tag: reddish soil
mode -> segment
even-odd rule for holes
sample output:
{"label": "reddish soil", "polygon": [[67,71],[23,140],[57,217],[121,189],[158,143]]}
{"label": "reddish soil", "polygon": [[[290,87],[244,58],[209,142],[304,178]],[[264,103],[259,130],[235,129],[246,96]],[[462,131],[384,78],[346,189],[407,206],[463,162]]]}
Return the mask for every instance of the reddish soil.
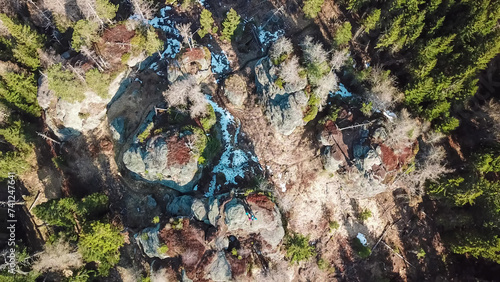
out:
{"label": "reddish soil", "polygon": [[264,209],[271,211],[274,209],[275,204],[271,201],[269,199],[267,196],[263,195],[256,194],[252,194],[247,197],[247,202],[250,204],[254,204]]}
{"label": "reddish soil", "polygon": [[394,150],[384,144],[379,144],[381,151],[381,155],[382,161],[387,171],[392,171],[400,168],[408,163],[414,156],[414,147],[416,144],[410,147],[404,148],[400,154],[396,154]]}
{"label": "reddish soil", "polygon": [[171,164],[175,164],[184,165],[188,163],[191,157],[190,151],[191,151],[187,145],[185,139],[183,138],[179,138],[176,136],[171,136],[167,141],[168,153],[167,158],[169,163]]}
{"label": "reddish soil", "polygon": [[110,63],[114,68],[121,65],[121,58],[124,54],[129,52],[131,48],[130,43],[131,39],[135,36],[135,31],[128,31],[125,25],[121,24],[109,29],[105,30],[101,39],[97,45],[100,55],[104,57],[104,59]]}

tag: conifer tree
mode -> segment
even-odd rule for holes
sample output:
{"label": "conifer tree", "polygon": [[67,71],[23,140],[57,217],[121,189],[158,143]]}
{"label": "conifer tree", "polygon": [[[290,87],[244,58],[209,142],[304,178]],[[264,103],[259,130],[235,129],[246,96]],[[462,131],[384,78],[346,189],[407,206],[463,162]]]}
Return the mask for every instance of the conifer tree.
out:
{"label": "conifer tree", "polygon": [[200,29],[198,30],[198,34],[202,39],[207,33],[211,33],[212,31],[214,20],[210,11],[206,9],[203,9],[200,16]]}
{"label": "conifer tree", "polygon": [[0,14],[0,19],[3,24],[11,35],[11,40],[4,40],[11,46],[13,55],[18,62],[33,70],[37,69],[40,65],[40,59],[38,51],[43,48],[44,37],[39,34],[26,25],[17,24],[5,14]]}
{"label": "conifer tree", "polygon": [[12,72],[8,72],[2,75],[3,80],[0,84],[0,96],[13,106],[29,114],[38,117],[42,113],[37,101],[37,84],[33,74],[17,74]]}
{"label": "conifer tree", "polygon": [[316,18],[321,9],[322,4],[323,6],[324,0],[305,0],[303,9],[304,13],[307,18],[312,19]]}
{"label": "conifer tree", "polygon": [[86,20],[79,20],[74,27],[72,39],[72,46],[74,50],[79,51],[82,46],[91,47],[92,43],[97,41],[98,35],[99,24],[95,22]]}
{"label": "conifer tree", "polygon": [[374,9],[362,22],[362,23],[365,28],[365,32],[369,33],[371,30],[375,29],[377,25],[379,22],[381,14],[381,10],[379,9]]}
{"label": "conifer tree", "polygon": [[344,22],[336,31],[333,41],[335,46],[339,47],[344,45],[348,43],[352,38],[352,26],[350,22]]}
{"label": "conifer tree", "polygon": [[233,37],[234,33],[238,26],[240,22],[240,17],[235,10],[231,8],[229,12],[227,14],[226,18],[223,23],[222,37],[220,37],[224,40],[230,41]]}
{"label": "conifer tree", "polygon": [[61,64],[57,64],[50,67],[47,71],[48,87],[55,92],[56,96],[60,98],[69,102],[82,101],[84,98],[84,90],[85,88],[82,82],[76,76],[73,72],[63,69]]}
{"label": "conifer tree", "polygon": [[106,20],[106,21],[111,22],[112,19],[115,18],[119,5],[115,5],[111,3],[107,0],[96,0],[96,12],[99,17]]}

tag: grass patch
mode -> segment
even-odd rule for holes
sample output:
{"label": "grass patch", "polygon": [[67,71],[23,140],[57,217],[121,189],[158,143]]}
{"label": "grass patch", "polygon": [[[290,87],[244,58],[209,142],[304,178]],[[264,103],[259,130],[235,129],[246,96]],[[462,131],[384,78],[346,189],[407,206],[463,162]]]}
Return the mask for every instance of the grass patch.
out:
{"label": "grass patch", "polygon": [[143,132],[140,133],[137,137],[140,143],[143,143],[146,139],[150,137],[151,133],[152,128],[153,130],[154,124],[152,121],[146,128]]}
{"label": "grass patch", "polygon": [[370,210],[369,209],[365,209],[363,210],[359,213],[359,214],[357,218],[359,218],[357,219],[361,221],[365,221],[369,218],[372,217],[372,214]]}

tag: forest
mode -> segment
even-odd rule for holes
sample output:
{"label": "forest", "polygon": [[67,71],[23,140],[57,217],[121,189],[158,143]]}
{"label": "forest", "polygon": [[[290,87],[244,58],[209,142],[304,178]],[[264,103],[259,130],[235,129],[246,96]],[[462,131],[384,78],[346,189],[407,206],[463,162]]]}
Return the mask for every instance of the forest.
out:
{"label": "forest", "polygon": [[[0,281],[400,281],[446,280],[496,281],[500,272],[500,0],[293,0],[220,0],[0,0],[0,219]],[[15,248],[8,245],[7,214],[14,209],[17,217]],[[8,254],[15,253],[16,265],[9,264]]]}

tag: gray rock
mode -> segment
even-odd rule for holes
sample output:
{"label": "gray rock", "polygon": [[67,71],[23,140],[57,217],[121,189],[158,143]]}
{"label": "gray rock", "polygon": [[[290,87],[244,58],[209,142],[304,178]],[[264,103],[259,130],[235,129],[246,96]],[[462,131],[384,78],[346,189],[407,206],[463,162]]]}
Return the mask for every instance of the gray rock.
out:
{"label": "gray rock", "polygon": [[172,202],[167,206],[167,212],[175,216],[191,216],[192,211],[191,209],[194,201],[193,197],[186,195],[185,195],[178,197],[174,198]]}
{"label": "gray rock", "polygon": [[321,154],[321,159],[325,170],[331,172],[335,172],[339,169],[345,164],[344,160],[340,159],[336,159],[334,156],[337,147],[335,146],[326,146],[323,150]]}
{"label": "gray rock", "polygon": [[230,281],[232,277],[231,269],[229,264],[226,259],[225,256],[224,252],[218,252],[216,257],[212,264],[209,267],[208,275],[207,275],[209,280],[210,279],[214,281]]}
{"label": "gray rock", "polygon": [[146,199],[146,204],[148,208],[153,209],[157,206],[157,203],[155,199],[150,195],[148,195]]}
{"label": "gray rock", "polygon": [[215,246],[218,251],[222,251],[228,248],[229,246],[229,239],[226,237],[218,237],[215,242]]}
{"label": "gray rock", "polygon": [[276,70],[272,65],[268,59],[260,59],[255,67],[257,92],[258,92],[266,108],[265,114],[277,131],[284,135],[289,135],[298,127],[304,125],[303,118],[303,109],[307,104],[308,98],[305,94],[301,84],[292,88],[281,89],[274,83]]}
{"label": "gray rock", "polygon": [[241,76],[237,75],[233,75],[228,78],[225,82],[224,94],[228,99],[230,103],[237,107],[241,107],[246,99],[248,95],[246,88],[247,86],[245,80]]}
{"label": "gray rock", "polygon": [[201,175],[198,168],[198,160],[192,154],[187,163],[183,164],[168,161],[168,152],[169,150],[167,142],[169,138],[169,134],[176,134],[174,133],[164,133],[152,137],[144,144],[135,143],[123,154],[123,162],[126,168],[144,179],[162,184],[170,187],[183,193],[190,192]]}
{"label": "gray rock", "polygon": [[142,249],[147,256],[151,258],[156,257],[162,259],[169,257],[165,254],[159,253],[158,250],[161,246],[158,235],[159,234],[160,226],[158,223],[155,227],[149,227],[144,229],[139,233],[134,235],[135,240]]}
{"label": "gray rock", "polygon": [[273,211],[270,212],[264,209],[255,206],[252,211],[257,219],[251,221],[249,220],[244,207],[238,200],[234,199],[227,203],[225,209],[225,222],[229,231],[238,231],[240,235],[260,234],[263,239],[274,248],[280,243],[284,236],[284,230],[282,226],[281,215],[277,207],[275,206]]}
{"label": "gray rock", "polygon": [[388,138],[387,133],[384,127],[378,127],[374,132],[372,136],[374,139],[378,139],[382,141],[384,141]]}
{"label": "gray rock", "polygon": [[208,219],[207,214],[207,207],[206,203],[199,199],[195,199],[192,204],[191,207],[191,211],[194,216],[195,219],[200,221],[204,221]]}
{"label": "gray rock", "polygon": [[216,227],[217,227],[217,222],[220,216],[219,207],[219,200],[216,198],[210,198],[209,200],[209,204],[208,219],[210,224]]}
{"label": "gray rock", "polygon": [[122,143],[124,142],[124,138],[123,135],[125,126],[125,122],[123,117],[117,117],[119,118],[115,118],[110,125],[110,129],[114,140],[120,142],[118,143]]}
{"label": "gray rock", "polygon": [[372,170],[372,167],[376,165],[380,165],[382,162],[382,161],[379,155],[375,150],[372,149],[368,151],[364,159],[363,160],[363,170],[366,171]]}

